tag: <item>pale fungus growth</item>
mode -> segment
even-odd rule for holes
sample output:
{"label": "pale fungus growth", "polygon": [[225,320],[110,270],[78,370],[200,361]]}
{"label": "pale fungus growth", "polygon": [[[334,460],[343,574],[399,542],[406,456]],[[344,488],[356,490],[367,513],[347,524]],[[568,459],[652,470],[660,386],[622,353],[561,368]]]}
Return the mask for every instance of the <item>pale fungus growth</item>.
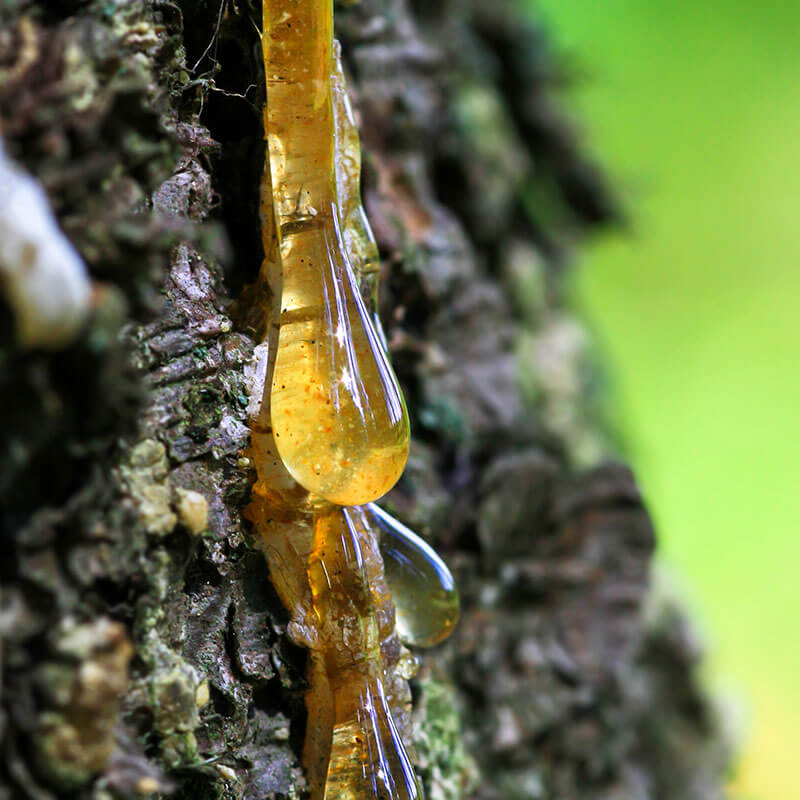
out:
{"label": "pale fungus growth", "polygon": [[21,347],[57,349],[69,343],[80,331],[90,310],[92,287],[86,268],[77,252],[57,225],[44,191],[35,180],[12,163],[0,142],[0,288],[12,312],[17,340]]}

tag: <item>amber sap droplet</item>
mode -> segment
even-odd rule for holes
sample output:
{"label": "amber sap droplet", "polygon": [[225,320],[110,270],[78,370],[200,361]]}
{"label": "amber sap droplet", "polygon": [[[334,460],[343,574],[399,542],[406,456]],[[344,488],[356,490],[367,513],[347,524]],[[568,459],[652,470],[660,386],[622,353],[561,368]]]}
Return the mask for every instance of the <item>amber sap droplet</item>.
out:
{"label": "amber sap droplet", "polygon": [[409,645],[423,647],[433,646],[447,638],[453,630],[459,618],[460,604],[458,592],[452,575],[443,560],[423,539],[375,504],[371,503],[364,507],[372,528],[378,532],[386,579],[395,605],[397,630],[401,639]]}
{"label": "amber sap droplet", "polygon": [[279,454],[290,474],[308,491],[338,505],[360,504],[384,495],[398,479],[407,461],[409,438],[408,416],[400,389],[363,302],[343,243],[336,200],[334,169],[334,131],[331,96],[332,1],[283,0],[265,3],[264,57],[267,82],[266,130],[281,267],[282,286],[278,344],[271,389],[271,419]]}
{"label": "amber sap droplet", "polygon": [[359,505],[384,495],[399,479],[408,457],[409,425],[404,401],[380,341],[366,313],[353,276],[343,258],[336,236],[337,221],[329,214],[283,240],[284,268],[281,323],[271,393],[271,419],[279,454],[290,474],[308,491],[338,505]]}

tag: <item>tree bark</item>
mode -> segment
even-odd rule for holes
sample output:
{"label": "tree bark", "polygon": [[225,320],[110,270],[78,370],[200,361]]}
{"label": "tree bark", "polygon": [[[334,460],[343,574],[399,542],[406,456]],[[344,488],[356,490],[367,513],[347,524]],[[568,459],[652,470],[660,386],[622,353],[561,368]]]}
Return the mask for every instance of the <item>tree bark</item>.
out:
{"label": "tree bark", "polygon": [[[264,160],[258,0],[63,1],[48,4],[15,0],[0,5],[0,130],[13,174],[40,182],[56,220],[92,276],[89,318],[77,334],[32,344],[19,337],[20,299],[2,283],[0,504],[3,541],[0,798],[300,798],[305,653],[286,640],[286,619],[241,512],[255,474],[247,458],[249,373],[255,341],[243,292],[261,264],[257,193]],[[593,228],[618,220],[616,204],[558,106],[563,75],[540,29],[512,2],[362,0],[337,7],[336,24],[363,139],[365,202],[383,254],[382,315],[411,413],[414,438],[409,468],[385,505],[436,545],[457,574],[463,617],[449,643],[420,655],[422,669],[414,682],[415,754],[430,800],[539,798],[705,800],[719,797],[730,750],[714,706],[698,680],[699,644],[677,601],[648,579],[654,542],[651,524],[629,468],[606,457],[616,449],[603,419],[599,373],[586,329],[565,302],[563,286],[573,251]],[[0,184],[0,208],[12,227],[21,221],[13,192]],[[16,276],[25,265],[11,259],[0,241],[0,268]]]}

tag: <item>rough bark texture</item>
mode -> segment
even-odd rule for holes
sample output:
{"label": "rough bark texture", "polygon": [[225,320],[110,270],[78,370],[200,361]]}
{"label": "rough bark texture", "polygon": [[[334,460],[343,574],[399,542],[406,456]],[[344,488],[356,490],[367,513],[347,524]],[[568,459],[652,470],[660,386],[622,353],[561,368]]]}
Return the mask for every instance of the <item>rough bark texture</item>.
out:
{"label": "rough bark texture", "polygon": [[[284,638],[285,618],[240,512],[254,475],[246,458],[247,369],[254,347],[245,309],[231,305],[259,268],[258,185],[263,157],[257,0],[5,2],[0,27],[0,127],[8,155],[43,184],[60,225],[81,254],[96,284],[91,317],[83,334],[56,353],[22,349],[14,342],[12,305],[5,300],[0,328],[0,444],[2,699],[0,718],[0,798],[300,798],[304,785],[297,754],[303,733],[304,654]],[[436,544],[458,574],[464,618],[449,644],[425,654],[415,683],[416,751],[430,800],[540,798],[706,800],[717,798],[729,752],[716,712],[697,681],[698,645],[678,606],[661,592],[647,589],[654,533],[629,469],[603,459],[611,449],[598,412],[597,379],[585,330],[563,302],[562,283],[570,253],[589,229],[617,215],[600,177],[586,160],[558,108],[559,71],[540,31],[506,0],[363,0],[338,7],[336,18],[365,145],[364,197],[384,256],[383,317],[412,415],[415,438],[409,468],[386,505]]]}

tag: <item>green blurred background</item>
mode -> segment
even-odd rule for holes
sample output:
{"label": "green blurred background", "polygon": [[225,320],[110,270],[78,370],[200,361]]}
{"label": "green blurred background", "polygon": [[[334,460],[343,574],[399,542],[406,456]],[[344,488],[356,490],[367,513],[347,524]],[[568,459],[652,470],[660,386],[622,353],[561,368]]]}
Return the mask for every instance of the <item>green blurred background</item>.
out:
{"label": "green blurred background", "polygon": [[614,180],[631,215],[631,231],[598,239],[585,251],[574,291],[612,365],[617,420],[658,525],[660,560],[682,579],[710,645],[709,686],[741,702],[743,750],[732,784],[732,796],[751,800],[796,800],[800,795],[800,490],[800,323],[800,0],[529,0],[550,32],[551,40],[581,76],[570,98],[589,145]]}

